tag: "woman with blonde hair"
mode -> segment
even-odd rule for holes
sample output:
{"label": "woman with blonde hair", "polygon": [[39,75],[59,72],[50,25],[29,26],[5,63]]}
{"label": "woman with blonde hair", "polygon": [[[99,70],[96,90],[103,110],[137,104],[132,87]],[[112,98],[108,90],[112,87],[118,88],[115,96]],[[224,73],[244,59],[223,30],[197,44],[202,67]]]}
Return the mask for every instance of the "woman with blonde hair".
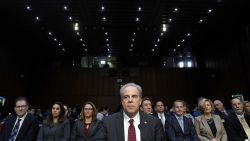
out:
{"label": "woman with blonde hair", "polygon": [[83,104],[82,109],[80,115],[80,119],[77,120],[74,125],[72,131],[71,137],[71,141],[87,141],[98,140],[102,140],[101,131],[100,133],[101,127],[101,123],[100,121],[96,119],[97,111],[96,107],[93,102],[88,101]]}
{"label": "woman with blonde hair", "polygon": [[228,141],[227,135],[223,124],[221,118],[217,115],[213,114],[214,110],[214,106],[212,101],[210,99],[204,98],[203,100],[198,103],[199,111],[200,109],[201,115],[197,117],[196,116],[195,127],[199,140],[202,141]]}

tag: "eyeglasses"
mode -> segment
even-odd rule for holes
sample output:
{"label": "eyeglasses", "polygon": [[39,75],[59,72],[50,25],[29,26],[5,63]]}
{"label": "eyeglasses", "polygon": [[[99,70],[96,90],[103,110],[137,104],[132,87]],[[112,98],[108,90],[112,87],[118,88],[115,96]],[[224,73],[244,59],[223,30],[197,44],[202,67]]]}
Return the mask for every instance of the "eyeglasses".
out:
{"label": "eyeglasses", "polygon": [[89,110],[90,111],[94,109],[92,108],[84,108],[85,111]]}
{"label": "eyeglasses", "polygon": [[27,105],[18,105],[20,106],[15,106],[16,109],[23,109],[27,107]]}

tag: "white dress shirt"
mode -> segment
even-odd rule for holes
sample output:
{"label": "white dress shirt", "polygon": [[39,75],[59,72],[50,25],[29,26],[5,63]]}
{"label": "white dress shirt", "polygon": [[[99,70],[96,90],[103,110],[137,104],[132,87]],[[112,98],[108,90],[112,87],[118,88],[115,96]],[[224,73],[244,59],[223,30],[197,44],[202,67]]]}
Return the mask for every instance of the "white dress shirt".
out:
{"label": "white dress shirt", "polygon": [[20,128],[21,128],[25,118],[27,116],[27,112],[23,117],[19,118],[21,117],[17,117],[14,125],[12,130],[13,130],[15,126],[18,121],[18,119],[21,119],[19,126],[19,128],[16,136],[14,139],[14,141],[16,140],[16,137],[17,137],[20,130]]}
{"label": "white dress shirt", "polygon": [[164,130],[165,128],[165,118],[166,120],[164,112],[162,113],[157,113],[159,118],[161,120]]}
{"label": "white dress shirt", "polygon": [[139,130],[138,126],[140,123],[140,116],[138,111],[134,118],[129,118],[129,117],[125,112],[123,113],[124,117],[124,131],[125,141],[128,141],[128,129],[130,125],[129,120],[132,119],[134,120],[134,124],[136,135],[136,141],[141,141],[141,137],[140,128]]}

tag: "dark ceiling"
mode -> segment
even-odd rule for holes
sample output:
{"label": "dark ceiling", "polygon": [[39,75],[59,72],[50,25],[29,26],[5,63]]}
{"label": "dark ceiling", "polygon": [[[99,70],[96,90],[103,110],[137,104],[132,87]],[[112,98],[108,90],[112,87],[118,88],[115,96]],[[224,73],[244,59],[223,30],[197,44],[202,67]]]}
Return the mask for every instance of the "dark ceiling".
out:
{"label": "dark ceiling", "polygon": [[[50,66],[57,62],[61,64],[71,65],[72,60],[79,65],[82,56],[107,56],[109,55],[117,57],[119,64],[126,66],[131,62],[145,59],[152,64],[159,64],[163,56],[171,56],[180,54],[185,55],[189,54],[197,56],[207,50],[213,51],[215,49],[220,52],[224,51],[227,47],[219,46],[215,46],[208,49],[206,45],[209,42],[220,42],[221,39],[229,37],[233,39],[239,35],[248,23],[249,15],[249,7],[245,1],[211,0],[111,0],[11,0],[5,0],[2,7],[1,18],[2,28],[1,63],[13,63],[20,67],[35,66]],[[79,31],[73,30],[76,22],[79,26]],[[166,24],[167,32],[162,32],[163,24]],[[204,22],[199,22],[201,18]],[[38,21],[35,16],[39,17]],[[139,20],[135,21],[138,16]],[[201,46],[205,48],[201,50]]]}

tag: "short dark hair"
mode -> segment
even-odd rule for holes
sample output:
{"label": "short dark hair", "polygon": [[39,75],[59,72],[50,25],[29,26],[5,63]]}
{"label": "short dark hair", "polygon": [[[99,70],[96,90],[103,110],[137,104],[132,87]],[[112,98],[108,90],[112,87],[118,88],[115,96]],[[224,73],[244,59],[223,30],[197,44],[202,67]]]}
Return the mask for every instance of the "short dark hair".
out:
{"label": "short dark hair", "polygon": [[17,99],[16,97],[15,104],[19,101],[25,101],[28,106],[29,106],[29,102],[27,98],[25,97],[18,97]]}
{"label": "short dark hair", "polygon": [[175,107],[175,104],[178,102],[182,103],[184,107],[186,105],[185,101],[181,100],[175,100],[173,103],[173,107]]}
{"label": "short dark hair", "polygon": [[151,102],[151,104],[153,104],[150,98],[148,97],[144,97],[142,98],[141,107],[144,101],[146,101],[146,100]]}

